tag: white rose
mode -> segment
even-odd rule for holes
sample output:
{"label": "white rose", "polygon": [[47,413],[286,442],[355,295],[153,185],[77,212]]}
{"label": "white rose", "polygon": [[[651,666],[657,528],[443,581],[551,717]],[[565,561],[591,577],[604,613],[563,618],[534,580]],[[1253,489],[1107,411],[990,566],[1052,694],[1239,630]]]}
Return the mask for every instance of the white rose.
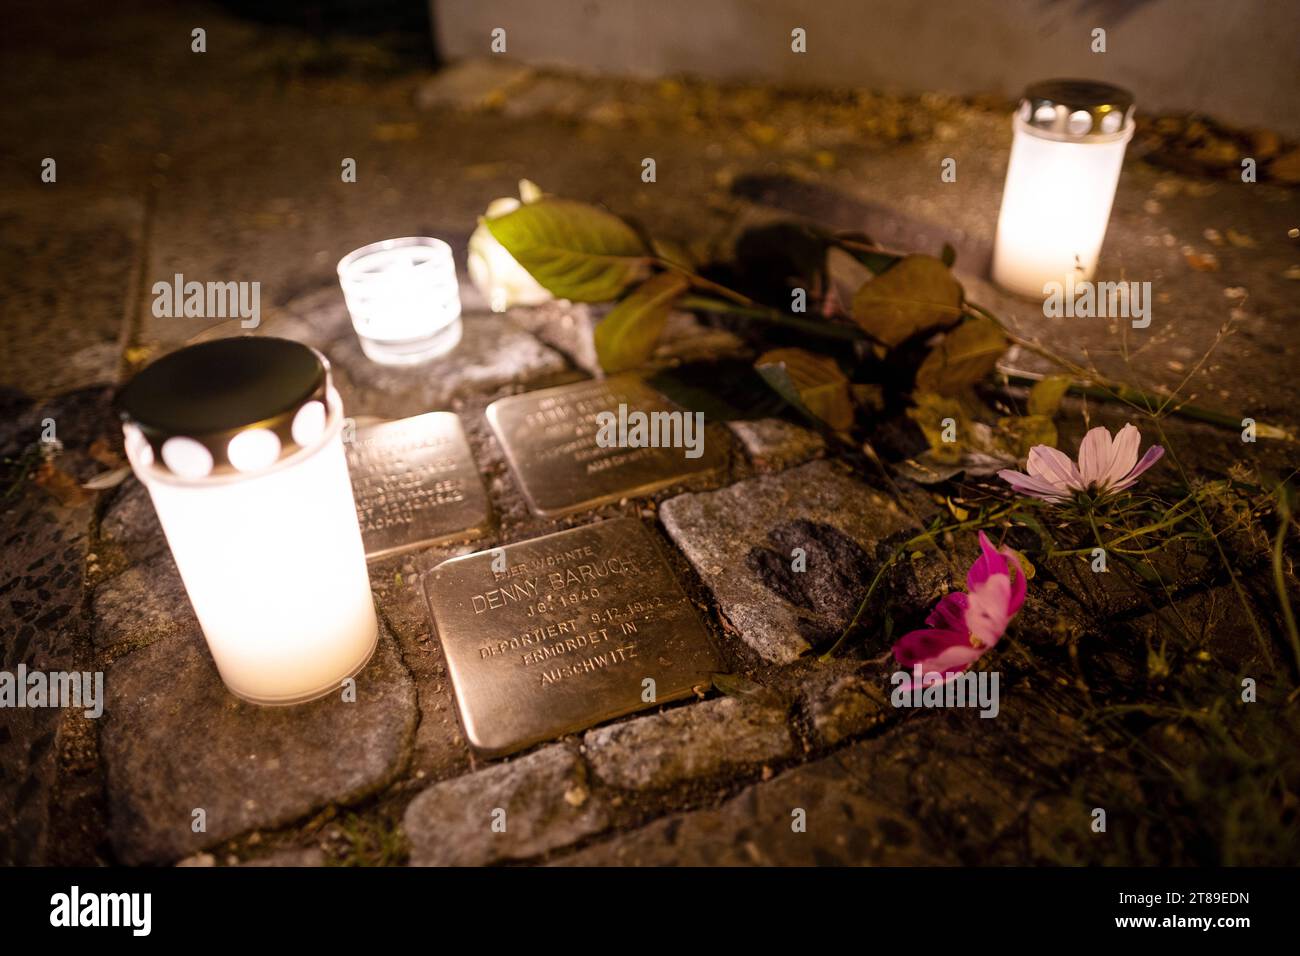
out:
{"label": "white rose", "polygon": [[[503,312],[513,305],[534,306],[553,300],[553,296],[524,269],[490,232],[481,221],[469,240],[467,266],[471,280],[488,301],[493,312]],[[518,199],[506,197],[494,200],[488,207],[484,217],[493,218],[513,212],[523,203]],[[524,202],[531,202],[540,196],[540,190],[532,183],[525,180],[520,182],[520,192]]]}

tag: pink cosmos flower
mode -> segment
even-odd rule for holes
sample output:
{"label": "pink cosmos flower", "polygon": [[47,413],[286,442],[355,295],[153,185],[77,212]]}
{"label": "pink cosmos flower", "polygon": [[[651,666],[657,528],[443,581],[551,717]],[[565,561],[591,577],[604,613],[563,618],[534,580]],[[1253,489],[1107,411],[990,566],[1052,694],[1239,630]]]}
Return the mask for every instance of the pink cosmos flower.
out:
{"label": "pink cosmos flower", "polygon": [[1099,426],[1088,431],[1080,445],[1077,465],[1063,452],[1046,445],[1035,445],[1029,453],[1026,466],[1027,474],[1011,470],[1002,470],[997,473],[1018,492],[1052,502],[1065,502],[1077,494],[1103,497],[1126,489],[1135,483],[1138,477],[1156,463],[1165,452],[1162,446],[1152,445],[1139,461],[1140,431],[1131,424],[1126,424],[1113,438],[1106,428]]}
{"label": "pink cosmos flower", "polygon": [[946,594],[926,619],[929,628],[912,631],[900,638],[892,648],[895,659],[909,670],[920,664],[923,675],[942,674],[944,684],[963,672],[998,642],[1025,600],[1027,581],[1021,567],[1010,548],[996,549],[981,530],[978,536],[982,554],[969,568],[966,591]]}

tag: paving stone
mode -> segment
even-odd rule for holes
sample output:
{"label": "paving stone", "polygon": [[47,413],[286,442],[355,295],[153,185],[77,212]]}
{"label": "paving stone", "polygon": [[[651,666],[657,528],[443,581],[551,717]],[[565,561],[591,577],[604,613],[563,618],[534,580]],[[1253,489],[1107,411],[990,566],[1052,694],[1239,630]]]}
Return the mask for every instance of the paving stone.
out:
{"label": "paving stone", "polygon": [[[659,511],[664,527],[711,590],[729,624],[749,647],[769,662],[789,663],[817,643],[833,637],[849,622],[875,565],[875,543],[908,525],[897,506],[829,461],[817,461],[774,475],[743,481],[716,492],[682,494],[661,504]],[[806,551],[807,571],[792,571],[791,555],[795,547]]]}
{"label": "paving stone", "polygon": [[98,650],[114,652],[146,645],[164,637],[198,633],[199,626],[178,571],[170,553],[162,553],[142,564],[134,566],[100,584],[95,591],[92,604],[94,617],[93,640]]}
{"label": "paving stone", "polygon": [[528,82],[511,89],[502,106],[502,113],[507,117],[514,119],[537,116],[571,119],[582,115],[591,107],[600,95],[599,86],[583,82],[576,77],[549,75],[535,77]]}
{"label": "paving stone", "polygon": [[[0,218],[5,224],[0,242],[0,302],[4,303],[0,323],[0,386],[13,386],[35,397],[48,397],[73,389],[116,382],[120,357],[119,339],[126,312],[125,302],[133,282],[143,213],[139,201],[90,195],[90,190],[61,180],[17,199],[8,195],[0,208]],[[70,175],[61,161],[59,172]]]}
{"label": "paving stone", "polygon": [[[719,807],[670,816],[631,833],[585,849],[558,861],[561,865],[594,866],[911,865],[942,864],[956,862],[941,841],[932,840],[907,811],[907,807],[871,785],[870,778],[838,758],[828,758],[787,771],[768,781],[751,785]],[[794,831],[798,810],[806,822],[806,832]]]}
{"label": "paving stone", "polygon": [[[520,758],[431,786],[414,799],[408,808],[403,825],[411,848],[410,863],[417,866],[449,866],[480,865],[530,858],[570,844],[604,829],[608,822],[607,808],[599,797],[589,790],[586,766],[568,745],[556,744]],[[505,810],[505,832],[493,832],[494,810]]]}
{"label": "paving stone", "polygon": [[[1139,661],[1146,662],[1147,650],[1165,647],[1173,658],[1190,657],[1206,667],[1224,672],[1225,679],[1241,676],[1253,676],[1262,683],[1274,675],[1282,659],[1284,645],[1269,639],[1270,622],[1267,617],[1255,612],[1273,658],[1271,662],[1266,658],[1239,597],[1231,586],[1224,585],[1184,597],[1151,613],[1135,618],[1125,626],[1134,638]],[[1134,682],[1147,679],[1148,673],[1133,674]]]}
{"label": "paving stone", "polygon": [[[357,701],[349,704],[334,696],[292,707],[261,707],[238,700],[223,687],[205,644],[198,636],[163,639],[114,662],[106,674],[107,704],[100,743],[106,766],[111,841],[119,859],[127,864],[166,863],[250,830],[281,827],[328,803],[352,803],[386,786],[408,762],[417,716],[414,686],[396,651],[392,637],[384,632],[373,660],[357,678]],[[192,810],[206,810],[206,833],[192,832]]]}
{"label": "paving stone", "polygon": [[364,357],[339,290],[326,288],[290,303],[284,316],[263,326],[264,334],[279,335],[312,345],[328,356],[348,416],[375,415],[384,418],[398,418],[450,407],[454,399],[474,394],[493,395],[505,390],[556,384],[576,378],[563,356],[522,329],[507,316],[485,312],[464,314],[462,339],[450,354],[413,367],[383,366]]}
{"label": "paving stone", "polygon": [[[1033,683],[1002,687],[1001,710],[997,718],[983,719],[974,709],[898,712],[882,733],[748,787],[720,806],[676,814],[588,847],[557,861],[565,865],[932,865],[1022,863],[1029,829],[1036,824],[1029,812],[1040,793],[1080,791],[1089,800],[1119,783],[1094,771],[1094,742]],[[792,830],[795,810],[805,811],[806,833]]]}
{"label": "paving stone", "polygon": [[168,549],[166,539],[147,489],[134,476],[130,476],[120,486],[101,519],[99,532],[101,541],[121,551],[125,560],[132,563],[144,561]]}
{"label": "paving stone", "polygon": [[511,91],[527,83],[533,73],[529,67],[497,57],[465,59],[439,71],[435,77],[422,85],[416,95],[416,104],[425,109],[450,108],[472,110],[500,107],[505,104]]}
{"label": "paving stone", "polygon": [[323,867],[327,862],[324,851],[317,847],[276,850],[271,853],[241,862],[238,866],[251,868],[264,867],[280,868]]}
{"label": "paving stone", "polygon": [[677,783],[792,757],[795,748],[784,709],[723,697],[593,730],[584,735],[583,748],[596,776],[604,783],[626,789],[644,790],[665,788]]}
{"label": "paving stone", "polygon": [[455,700],[440,642],[434,638],[423,587],[422,575],[444,560],[473,552],[486,543],[428,548],[372,563],[370,567],[371,584],[380,613],[398,640],[403,659],[415,680],[420,712],[410,773],[423,773],[429,780],[439,780],[464,773],[469,767],[469,750],[457,716]]}
{"label": "paving stone", "polygon": [[[1039,560],[1051,579],[1054,590],[1095,622],[1139,613],[1151,607],[1150,598],[1133,583],[1133,572],[1121,566],[1115,566],[1116,559],[1112,554],[1109,560],[1110,566],[1107,572],[1093,572],[1091,555],[1083,555]],[[1220,572],[1218,561],[1203,551],[1199,552],[1185,542],[1172,541],[1148,555],[1150,563],[1164,581],[1175,587],[1195,581],[1211,579]]]}
{"label": "paving stone", "polygon": [[885,682],[887,675],[881,674],[874,676],[849,674],[810,680],[805,689],[805,709],[818,742],[826,746],[833,746],[848,738],[856,736],[881,722],[894,711],[890,706]]}
{"label": "paving stone", "polygon": [[729,427],[741,442],[754,466],[761,471],[779,471],[821,455],[825,450],[825,441],[820,435],[811,430],[779,418],[750,420],[729,422]]}
{"label": "paving stone", "polygon": [[[44,419],[54,419],[62,448],[50,461],[66,485],[60,497],[29,477],[10,487],[9,467],[4,465],[5,486],[0,498],[0,636],[0,669],[13,673],[20,664],[37,671],[94,671],[88,640],[89,626],[82,613],[90,525],[94,514],[94,494],[80,492],[76,484],[103,469],[86,454],[91,443],[102,435],[108,420],[106,390],[88,388],[39,405],[23,401],[0,407],[0,463],[19,460],[39,437]],[[44,707],[5,710],[0,718],[0,865],[47,865],[57,851],[59,818],[83,809],[67,792],[70,780],[59,776],[71,766],[92,776],[96,771],[91,723],[80,710]],[[73,858],[90,848],[65,848]]]}

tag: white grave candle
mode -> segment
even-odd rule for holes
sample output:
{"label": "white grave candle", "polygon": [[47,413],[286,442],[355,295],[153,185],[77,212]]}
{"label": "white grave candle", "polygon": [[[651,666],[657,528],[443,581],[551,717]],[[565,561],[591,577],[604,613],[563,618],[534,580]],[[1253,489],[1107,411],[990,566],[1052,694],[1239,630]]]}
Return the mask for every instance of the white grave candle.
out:
{"label": "white grave candle", "polygon": [[119,395],[127,454],[135,473],[149,492],[187,592],[223,681],[235,695],[258,704],[294,704],[335,692],[367,663],[377,643],[377,622],[342,441],[343,411],[324,359],[308,346],[272,337],[238,337],[200,344],[171,353],[142,371]]}
{"label": "white grave candle", "polygon": [[997,231],[992,270],[993,280],[1002,288],[1020,296],[1043,299],[1046,283],[1092,280],[1105,235],[1126,146],[1133,133],[1133,102],[1130,94],[1109,84],[1072,80],[1054,80],[1029,86],[1014,119],[1014,134]]}

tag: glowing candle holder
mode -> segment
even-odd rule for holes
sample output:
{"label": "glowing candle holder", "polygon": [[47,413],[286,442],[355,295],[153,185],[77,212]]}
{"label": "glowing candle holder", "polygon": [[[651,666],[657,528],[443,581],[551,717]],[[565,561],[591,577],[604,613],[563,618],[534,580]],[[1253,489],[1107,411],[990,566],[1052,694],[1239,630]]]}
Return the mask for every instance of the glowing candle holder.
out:
{"label": "glowing candle holder", "polygon": [[1126,146],[1133,133],[1133,99],[1130,93],[1109,84],[1076,80],[1052,80],[1031,85],[1024,94],[1014,120],[1014,136],[1003,196],[992,267],[993,281],[1006,290],[1021,296],[1042,299],[1046,282],[1086,281],[1092,278],[1105,234]]}
{"label": "glowing candle holder", "polygon": [[459,289],[451,247],[440,239],[425,237],[409,237],[376,242],[353,251],[339,262],[338,273],[345,300],[363,351],[370,360],[387,365],[414,365],[448,353],[459,343],[462,331]]}
{"label": "glowing candle holder", "polygon": [[207,342],[171,353],[146,368],[121,391],[118,401],[130,464],[152,499],[187,592],[223,681],[233,694],[258,704],[292,704],[329,694],[366,665],[377,643],[377,623],[342,440],[343,410],[323,356],[298,342],[266,337],[240,337]]}

